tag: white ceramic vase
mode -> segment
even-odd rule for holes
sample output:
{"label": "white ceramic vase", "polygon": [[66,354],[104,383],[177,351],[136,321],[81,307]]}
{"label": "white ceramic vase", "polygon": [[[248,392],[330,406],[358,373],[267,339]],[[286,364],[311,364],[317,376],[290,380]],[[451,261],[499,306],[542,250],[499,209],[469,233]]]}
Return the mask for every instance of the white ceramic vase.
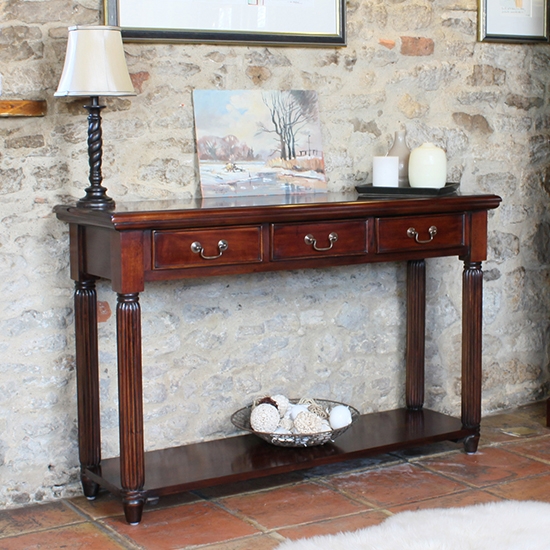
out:
{"label": "white ceramic vase", "polygon": [[431,143],[425,143],[422,145],[412,150],[409,160],[408,174],[410,186],[413,187],[436,188],[441,188],[445,186],[447,174],[447,163],[445,151]]}

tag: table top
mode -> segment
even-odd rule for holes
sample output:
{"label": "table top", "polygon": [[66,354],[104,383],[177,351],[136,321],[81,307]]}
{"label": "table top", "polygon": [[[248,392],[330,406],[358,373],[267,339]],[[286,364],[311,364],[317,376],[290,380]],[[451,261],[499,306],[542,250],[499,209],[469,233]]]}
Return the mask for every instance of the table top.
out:
{"label": "table top", "polygon": [[456,194],[440,197],[398,198],[400,197],[374,198],[350,192],[342,193],[206,198],[171,200],[153,200],[116,203],[115,210],[92,210],[69,205],[57,205],[54,210],[59,219],[71,223],[113,228],[118,230],[131,229],[145,229],[152,226],[159,227],[202,225],[206,220],[211,225],[213,217],[221,225],[233,225],[237,223],[274,223],[278,221],[313,221],[322,219],[353,218],[376,216],[390,216],[484,210],[497,208],[501,201],[500,196],[489,194]]}

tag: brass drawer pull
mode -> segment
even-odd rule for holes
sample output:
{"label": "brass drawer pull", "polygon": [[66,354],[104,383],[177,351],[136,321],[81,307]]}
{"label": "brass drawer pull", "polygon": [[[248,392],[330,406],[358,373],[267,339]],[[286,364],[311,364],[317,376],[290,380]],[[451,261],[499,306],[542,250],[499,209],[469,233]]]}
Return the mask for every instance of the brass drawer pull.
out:
{"label": "brass drawer pull", "polygon": [[317,247],[317,242],[315,238],[311,234],[307,234],[304,238],[304,242],[308,245],[312,246],[314,250],[319,251],[326,251],[331,250],[334,244],[338,239],[338,235],[336,232],[332,232],[328,235],[328,239],[331,245],[325,248],[321,248]]}
{"label": "brass drawer pull", "polygon": [[213,260],[218,258],[222,256],[223,252],[227,250],[229,245],[227,241],[222,239],[218,243],[218,247],[219,253],[215,256],[208,256],[204,255],[204,250],[200,242],[196,241],[191,244],[191,249],[193,253],[200,254],[201,258],[208,260]]}
{"label": "brass drawer pull", "polygon": [[426,240],[419,240],[418,238],[418,234],[414,227],[409,228],[407,231],[407,236],[410,238],[414,238],[416,243],[421,244],[426,244],[431,242],[434,238],[437,233],[437,227],[435,226],[430,226],[428,230],[428,231],[430,238]]}

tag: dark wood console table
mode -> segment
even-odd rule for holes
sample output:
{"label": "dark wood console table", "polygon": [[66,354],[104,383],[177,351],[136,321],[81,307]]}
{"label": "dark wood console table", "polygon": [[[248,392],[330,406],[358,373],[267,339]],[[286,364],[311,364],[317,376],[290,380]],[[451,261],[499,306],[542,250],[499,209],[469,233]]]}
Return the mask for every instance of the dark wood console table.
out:
{"label": "dark wood console table", "polygon": [[[254,197],[239,199],[207,199],[182,203],[167,201],[121,204],[111,213],[58,205],[55,209],[58,218],[70,224],[71,277],[75,282],[75,312],[79,439],[82,484],[85,495],[94,499],[101,485],[121,497],[127,522],[139,523],[146,499],[208,486],[296,470],[442,440],[463,440],[467,453],[477,451],[481,415],[482,261],[486,259],[487,237],[487,210],[497,208],[501,199],[494,195],[451,196],[438,198],[364,200],[354,195],[328,194],[309,197]],[[141,321],[139,297],[147,282],[279,270],[311,268],[405,260],[407,266],[406,408],[361,416],[347,432],[332,444],[300,449],[275,447],[250,434],[144,453],[142,392]],[[461,419],[424,409],[425,285],[425,258],[457,255],[463,262],[462,397]],[[95,283],[98,278],[108,278],[118,296],[117,316],[120,457],[101,461],[99,395],[97,303]]]}

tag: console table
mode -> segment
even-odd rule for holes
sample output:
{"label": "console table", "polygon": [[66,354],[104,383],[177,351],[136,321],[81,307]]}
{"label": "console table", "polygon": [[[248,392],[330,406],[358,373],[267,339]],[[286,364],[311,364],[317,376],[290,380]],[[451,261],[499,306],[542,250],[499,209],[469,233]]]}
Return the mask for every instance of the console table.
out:
{"label": "console table", "polygon": [[[477,451],[481,415],[482,261],[486,259],[488,210],[497,208],[501,200],[497,195],[456,195],[437,198],[417,198],[367,199],[350,193],[307,196],[259,197],[193,200],[188,202],[161,201],[120,204],[112,211],[97,211],[69,206],[56,206],[56,217],[70,225],[70,271],[75,284],[75,312],[79,445],[83,494],[94,499],[101,485],[121,498],[127,522],[139,524],[146,499],[204,487],[286,472],[444,440],[463,440],[466,452]],[[139,294],[148,282],[211,276],[232,276],[244,273],[350,265],[392,261],[407,261],[406,406],[399,409],[360,416],[350,429],[333,443],[307,448],[277,448],[250,434],[144,453],[142,390],[141,321]],[[461,420],[424,408],[425,286],[425,258],[457,256],[463,261],[462,362],[462,399]],[[118,298],[116,311],[118,362],[120,457],[101,461],[99,390],[97,303],[95,282],[99,278],[109,279]]]}

